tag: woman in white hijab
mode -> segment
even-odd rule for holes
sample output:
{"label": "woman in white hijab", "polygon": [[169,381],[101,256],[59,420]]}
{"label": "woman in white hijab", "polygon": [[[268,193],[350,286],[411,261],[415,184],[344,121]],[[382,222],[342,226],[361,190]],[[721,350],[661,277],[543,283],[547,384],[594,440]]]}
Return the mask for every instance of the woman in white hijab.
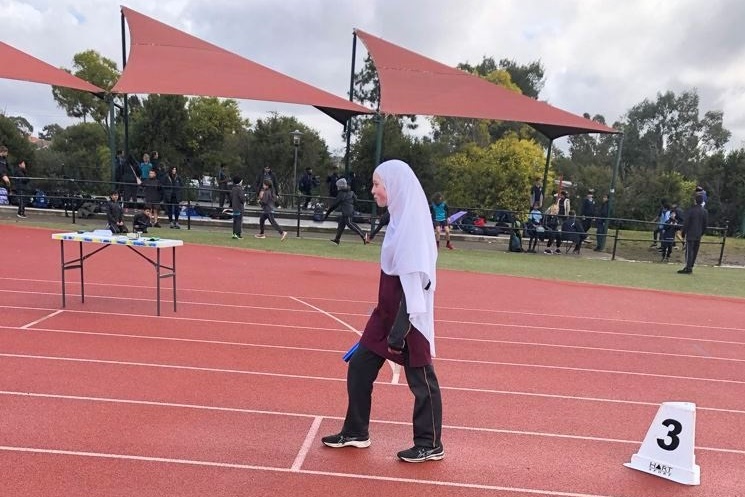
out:
{"label": "woman in white hijab", "polygon": [[433,302],[436,285],[436,266],[437,252],[428,201],[416,176],[407,164],[399,160],[390,160],[379,165],[373,175],[372,193],[378,206],[387,206],[390,218],[381,250],[381,272],[378,303],[365,328],[358,347],[350,358],[347,378],[348,408],[342,432],[322,438],[324,445],[335,448],[348,447],[364,448],[370,446],[369,425],[373,384],[386,359],[403,365],[409,387],[415,398],[413,417],[414,447],[397,453],[400,459],[407,462],[418,462],[443,459],[444,449],[441,441],[442,405],[439,386],[431,360],[435,354]]}

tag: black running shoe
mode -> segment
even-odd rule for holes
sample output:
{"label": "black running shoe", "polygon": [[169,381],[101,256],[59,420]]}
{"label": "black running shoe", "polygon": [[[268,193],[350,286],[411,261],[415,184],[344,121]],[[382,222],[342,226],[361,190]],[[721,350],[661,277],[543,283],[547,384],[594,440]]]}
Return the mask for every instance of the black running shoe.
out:
{"label": "black running shoe", "polygon": [[329,447],[337,448],[348,447],[366,448],[370,446],[371,443],[369,437],[351,437],[340,433],[324,437],[322,439],[323,444]]}
{"label": "black running shoe", "polygon": [[430,460],[435,461],[443,459],[445,454],[444,448],[441,444],[440,446],[433,448],[419,447],[415,446],[406,450],[398,452],[397,457],[404,461],[412,463],[417,463]]}

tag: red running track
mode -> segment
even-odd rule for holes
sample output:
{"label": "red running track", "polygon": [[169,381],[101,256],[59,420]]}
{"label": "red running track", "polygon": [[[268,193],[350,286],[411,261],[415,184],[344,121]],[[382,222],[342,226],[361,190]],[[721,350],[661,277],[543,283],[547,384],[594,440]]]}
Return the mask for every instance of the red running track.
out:
{"label": "red running track", "polygon": [[[332,493],[378,496],[394,494],[548,496],[735,496],[745,489],[745,336],[743,301],[446,271],[439,272],[437,302],[438,356],[436,366],[443,390],[446,457],[442,462],[411,465],[395,461],[395,452],[410,445],[411,396],[393,368],[384,365],[375,389],[370,449],[325,449],[319,437],[339,429],[345,410],[345,365],[339,358],[354,341],[375,301],[378,273],[376,264],[188,245],[179,250],[179,313],[164,306],[163,317],[154,317],[152,269],[126,250],[111,248],[88,260],[85,304],[80,304],[74,283],[66,310],[60,311],[59,254],[47,230],[0,227],[8,265],[0,281],[0,466],[6,469],[0,482],[0,496],[138,495],[157,496],[306,495],[320,497]],[[674,399],[697,403],[696,457],[702,472],[702,485],[687,487],[622,467],[637,449],[660,403]],[[473,303],[490,294],[489,301],[502,301],[508,287],[511,309],[480,309]],[[658,309],[672,307],[680,311],[669,321],[660,323]],[[535,309],[535,301],[552,302],[551,310]]]}

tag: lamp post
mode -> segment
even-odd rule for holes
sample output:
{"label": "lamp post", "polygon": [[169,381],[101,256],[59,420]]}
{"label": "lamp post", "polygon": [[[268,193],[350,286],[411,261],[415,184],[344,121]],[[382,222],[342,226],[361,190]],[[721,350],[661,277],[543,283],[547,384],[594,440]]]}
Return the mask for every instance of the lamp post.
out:
{"label": "lamp post", "polygon": [[294,156],[293,179],[293,198],[297,202],[296,196],[298,191],[297,176],[298,150],[300,143],[301,137],[303,133],[296,129],[295,131],[289,133],[292,137],[294,149]]}

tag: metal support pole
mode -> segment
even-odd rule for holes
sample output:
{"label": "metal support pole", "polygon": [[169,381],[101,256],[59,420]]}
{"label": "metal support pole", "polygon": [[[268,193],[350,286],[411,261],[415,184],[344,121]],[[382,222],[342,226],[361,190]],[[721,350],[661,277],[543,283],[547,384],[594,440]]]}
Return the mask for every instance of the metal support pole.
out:
{"label": "metal support pole", "polygon": [[296,195],[298,191],[297,176],[298,151],[298,143],[294,143],[294,155],[293,178],[293,184],[292,188],[293,194],[293,202],[297,203],[299,209],[299,203]]}
{"label": "metal support pole", "polygon": [[[384,117],[378,112],[375,117],[376,121],[376,137],[375,146],[374,163],[376,168],[380,164],[382,155],[382,148],[384,125]],[[373,202],[371,212],[371,231],[375,230],[375,218],[377,214],[377,206],[376,202]]]}
{"label": "metal support pole", "polygon": [[[550,163],[552,148],[553,140],[550,140],[548,147],[545,164],[543,178],[542,189],[544,202],[547,194],[547,180]],[[562,185],[559,185],[560,190]],[[532,209],[532,206],[529,207]]]}
{"label": "metal support pole", "polygon": [[622,132],[619,137],[618,143],[618,147],[612,175],[608,198],[608,217],[613,219],[614,215],[614,210],[615,190],[618,173],[620,166],[620,162],[622,154],[624,135]]}
{"label": "metal support pole", "polygon": [[[128,103],[128,98],[127,94],[123,94],[124,103],[123,104],[124,139],[124,143],[123,148],[126,160],[129,160],[129,126]],[[126,68],[127,57],[126,50],[125,18],[123,11],[121,14],[121,31],[122,53],[123,60],[122,69]]]}
{"label": "metal support pole", "polygon": [[[352,116],[346,121],[345,130],[346,139],[345,158],[345,177],[349,177],[350,169],[350,148],[351,136]],[[353,32],[352,56],[350,80],[349,101],[353,102],[355,76],[356,54],[357,34]]]}

